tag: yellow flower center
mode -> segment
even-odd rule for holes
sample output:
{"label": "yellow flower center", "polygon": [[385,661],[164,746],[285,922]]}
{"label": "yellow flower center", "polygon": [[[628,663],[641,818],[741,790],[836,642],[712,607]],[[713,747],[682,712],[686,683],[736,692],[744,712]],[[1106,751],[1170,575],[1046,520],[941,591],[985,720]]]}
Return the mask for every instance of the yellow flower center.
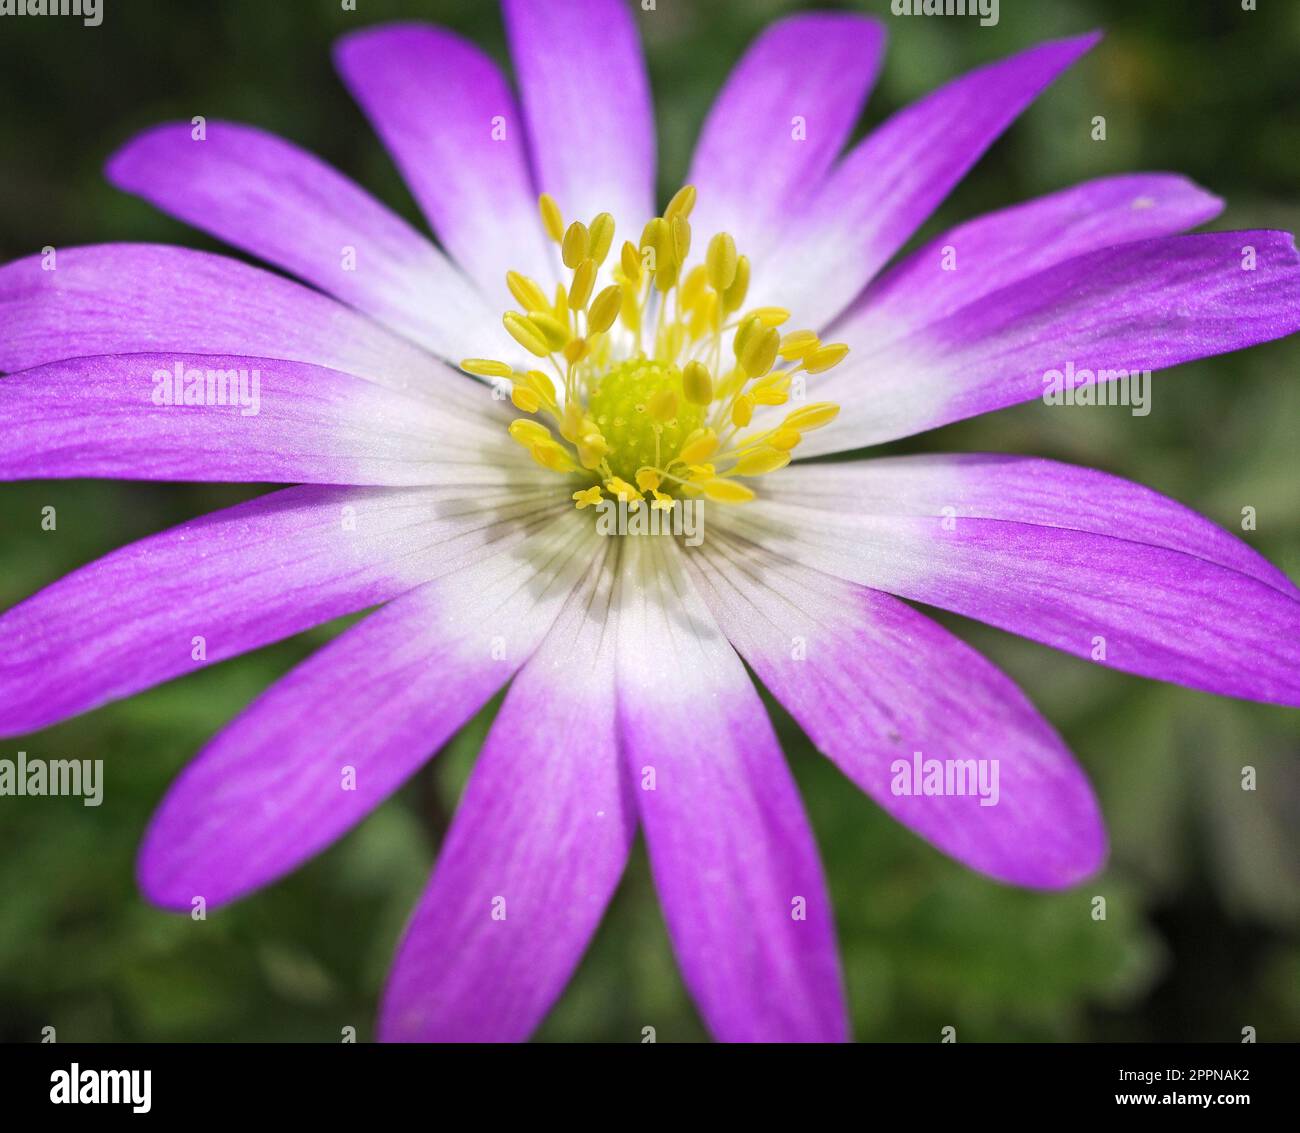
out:
{"label": "yellow flower center", "polygon": [[[736,504],[755,498],[745,481],[787,465],[803,434],[835,419],[837,404],[806,401],[806,378],[830,370],[849,353],[845,344],[823,344],[812,330],[779,331],[790,313],[774,306],[742,310],[749,286],[749,262],[726,232],[711,237],[703,261],[689,267],[695,190],[688,185],[675,195],[663,215],[647,222],[637,244],[625,241],[605,287],[595,288],[613,243],[614,223],[609,213],[565,226],[557,203],[545,193],[540,200],[541,219],[568,272],[551,297],[537,282],[514,272],[507,273],[507,285],[522,309],[505,313],[503,323],[517,343],[551,369],[521,370],[492,359],[465,359],[466,372],[511,383],[511,401],[525,415],[511,423],[509,433],[542,467],[586,481],[572,496],[580,510],[609,498],[667,508],[683,494]],[[780,421],[749,429],[758,407],[796,404]]]}
{"label": "yellow flower center", "polygon": [[686,401],[683,394],[682,374],[678,368],[650,359],[633,359],[614,366],[600,378],[590,397],[589,412],[609,447],[607,462],[615,476],[634,483],[641,468],[657,468],[679,453],[685,439],[704,424],[704,407]]}

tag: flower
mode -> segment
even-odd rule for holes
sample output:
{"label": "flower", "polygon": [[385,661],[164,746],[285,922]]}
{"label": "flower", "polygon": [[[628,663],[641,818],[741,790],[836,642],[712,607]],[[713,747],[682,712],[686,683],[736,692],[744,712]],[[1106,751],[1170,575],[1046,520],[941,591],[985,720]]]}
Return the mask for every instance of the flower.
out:
{"label": "flower", "polygon": [[[1016,455],[915,456],[814,464],[789,461],[881,443],[1042,395],[1044,374],[1062,368],[1146,371],[1276,338],[1300,328],[1300,260],[1287,233],[1180,234],[1217,214],[1218,200],[1176,175],[1107,177],[962,224],[886,270],[888,263],[982,152],[1096,36],[1050,42],[964,76],[897,115],[841,156],[882,55],[881,26],[851,14],[798,15],[771,26],[740,61],[705,124],[685,189],[655,215],[652,106],[632,16],[621,0],[503,4],[522,104],[482,52],[444,30],[413,24],[374,27],[343,39],[337,65],[405,176],[446,254],[334,170],[286,142],[246,126],[198,120],[145,132],[111,158],[110,180],[297,278],[182,248],[119,244],[51,251],[0,268],[1,476],[281,482],[295,485],[127,546],[55,583],[0,618],[0,730],[18,735],[348,613],[379,607],[269,689],[213,740],[173,785],[147,830],[138,865],[142,891],[162,908],[218,907],[281,877],[348,830],[401,784],[501,687],[510,686],[396,958],[379,1025],[385,1039],[525,1039],[561,992],[602,915],[640,827],[683,978],[720,1040],[839,1040],[848,1033],[829,899],[805,814],[744,661],[829,758],[894,816],[966,866],[1017,886],[1069,887],[1100,867],[1106,843],[1093,791],[1057,735],[1005,675],[900,598],[951,610],[1119,669],[1250,700],[1298,702],[1298,592],[1283,574],[1225,531],[1153,491],[1089,470]],[[642,519],[704,500],[707,537],[599,535],[594,516],[615,505]],[[935,758],[965,775],[996,760],[996,792],[913,790]]]}

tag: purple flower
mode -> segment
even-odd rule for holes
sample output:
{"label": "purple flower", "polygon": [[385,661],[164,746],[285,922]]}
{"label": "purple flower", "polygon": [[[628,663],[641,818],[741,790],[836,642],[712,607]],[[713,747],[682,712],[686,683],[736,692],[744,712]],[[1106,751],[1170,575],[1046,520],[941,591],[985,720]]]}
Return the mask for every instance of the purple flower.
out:
{"label": "purple flower", "polygon": [[[0,729],[19,735],[348,613],[380,607],[278,682],[214,739],[173,785],[147,831],[138,864],[142,891],[162,908],[219,907],[283,876],[356,825],[502,688],[510,686],[395,962],[379,1025],[385,1039],[524,1039],[560,994],[604,911],[640,825],[682,974],[711,1032],[722,1040],[839,1040],[848,1032],[827,889],[802,805],[743,660],[843,772],[899,820],[966,866],[1017,886],[1069,887],[1098,869],[1106,849],[1093,791],[1055,732],[1004,674],[900,598],[948,609],[1122,670],[1231,696],[1294,705],[1300,697],[1300,603],[1289,579],[1232,536],[1168,498],[1096,471],[1015,455],[934,455],[786,466],[791,457],[857,450],[1043,395],[1045,375],[1066,370],[1098,383],[1287,336],[1300,326],[1300,263],[1290,234],[1263,231],[1178,235],[1218,214],[1220,201],[1173,174],[1108,177],[968,222],[883,270],[982,152],[1097,36],[1050,42],[952,81],[841,154],[878,67],[884,38],[876,21],[838,13],[791,17],[768,28],[740,62],[706,121],[686,189],[655,217],[652,103],[633,21],[621,0],[504,3],[521,102],[479,49],[440,29],[412,24],[370,28],[342,40],[337,66],[399,165],[445,252],[314,156],[249,126],[197,121],[146,131],[111,158],[110,180],[304,282],[185,248],[119,244],[61,250],[0,268],[0,476],[287,482],[292,486],[125,547],[39,592],[0,619]],[[628,524],[708,509],[704,538],[599,534],[617,500]]]}

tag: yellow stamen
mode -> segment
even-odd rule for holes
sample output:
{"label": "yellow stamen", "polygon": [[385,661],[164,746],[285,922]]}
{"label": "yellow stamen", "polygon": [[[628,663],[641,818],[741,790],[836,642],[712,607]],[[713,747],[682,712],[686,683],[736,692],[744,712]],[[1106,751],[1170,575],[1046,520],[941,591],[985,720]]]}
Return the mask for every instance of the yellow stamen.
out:
{"label": "yellow stamen", "polygon": [[788,464],[806,432],[828,425],[839,411],[832,402],[797,406],[778,424],[763,419],[751,430],[758,408],[785,405],[794,395],[793,374],[820,375],[843,360],[849,348],[843,343],[823,344],[812,329],[780,330],[792,317],[786,308],[769,305],[743,310],[751,283],[751,264],[727,232],[713,234],[692,264],[694,188],[688,185],[675,194],[662,215],[648,220],[635,243],[624,239],[605,286],[596,283],[617,237],[609,212],[566,224],[556,201],[543,193],[538,206],[547,237],[558,245],[565,271],[555,283],[553,301],[539,282],[518,272],[507,272],[506,285],[518,308],[503,315],[503,324],[516,343],[556,371],[554,377],[540,369],[523,370],[496,359],[470,358],[460,364],[469,374],[509,382],[512,405],[526,415],[510,423],[509,434],[543,468],[580,479],[571,496],[577,509],[590,508],[610,497],[636,507],[671,508],[683,496],[736,505],[755,498],[755,490],[738,479],[772,474]]}
{"label": "yellow stamen", "polygon": [[513,372],[511,367],[506,363],[487,359],[466,359],[460,363],[461,368],[467,372],[478,376],[503,378],[510,377]]}
{"label": "yellow stamen", "polygon": [[573,221],[565,231],[562,242],[562,259],[565,266],[574,270],[588,255],[590,244],[589,232],[585,224],[579,221]]}
{"label": "yellow stamen", "polygon": [[560,243],[564,233],[564,226],[561,212],[554,198],[544,192],[539,199],[539,205],[544,227],[550,239],[556,243]]}

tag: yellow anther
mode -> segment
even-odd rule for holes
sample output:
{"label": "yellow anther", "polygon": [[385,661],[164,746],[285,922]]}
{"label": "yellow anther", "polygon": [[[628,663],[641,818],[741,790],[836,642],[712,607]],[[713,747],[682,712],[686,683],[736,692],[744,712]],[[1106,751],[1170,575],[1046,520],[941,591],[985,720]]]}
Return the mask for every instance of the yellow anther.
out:
{"label": "yellow anther", "polygon": [[662,292],[669,290],[675,284],[680,266],[675,254],[675,243],[672,228],[660,218],[655,226],[653,250],[655,254],[655,286]]}
{"label": "yellow anther", "polygon": [[683,370],[683,391],[685,399],[692,404],[706,406],[711,403],[713,390],[712,376],[707,366],[698,361],[690,361]]}
{"label": "yellow anther", "polygon": [[620,289],[621,294],[620,305],[620,316],[625,326],[634,334],[639,333],[641,324],[641,312],[639,296],[636,289],[629,284],[623,284]]}
{"label": "yellow anther", "polygon": [[836,343],[821,346],[806,356],[803,362],[804,369],[811,374],[821,373],[837,365],[849,353],[849,348],[846,344]]}
{"label": "yellow anther", "polygon": [[658,390],[650,397],[647,408],[653,418],[658,421],[665,423],[672,420],[676,417],[678,408],[678,399],[677,394],[672,388]]}
{"label": "yellow anther", "polygon": [[735,275],[732,282],[723,293],[723,311],[728,314],[741,308],[747,295],[750,281],[750,262],[746,256],[741,255],[737,258]]}
{"label": "yellow anther", "polygon": [[678,265],[684,264],[688,257],[691,244],[691,230],[689,222],[682,216],[674,216],[669,224],[672,237],[674,261]]}
{"label": "yellow anther", "polygon": [[570,310],[577,311],[585,310],[593,288],[597,269],[597,261],[590,256],[582,260],[574,272],[573,280],[569,289],[568,300],[568,306]]}
{"label": "yellow anther", "polygon": [[760,447],[740,453],[731,472],[736,475],[747,476],[758,476],[777,470],[789,464],[791,457],[788,451],[767,447]]}
{"label": "yellow anther", "polygon": [[522,386],[516,385],[511,392],[511,400],[515,407],[526,413],[535,413],[540,408],[541,399],[536,391]]}
{"label": "yellow anther", "polygon": [[654,217],[644,225],[639,245],[640,250],[657,248],[661,238],[660,233],[667,230],[667,222],[661,217]]}
{"label": "yellow anther", "polygon": [[790,312],[783,308],[771,306],[752,309],[747,317],[758,318],[765,327],[777,327],[790,319]]}
{"label": "yellow anther", "polygon": [[564,473],[577,471],[578,467],[567,449],[554,440],[547,440],[538,442],[530,446],[529,451],[535,461],[542,466],[552,471]]}
{"label": "yellow anther", "polygon": [[730,234],[723,232],[713,236],[709,243],[706,254],[706,269],[710,285],[719,293],[725,292],[732,284],[735,279],[737,268],[737,251],[734,239]]}
{"label": "yellow anther", "polygon": [[689,317],[688,328],[691,338],[701,338],[717,329],[720,323],[719,297],[715,292],[707,291],[697,302]]}
{"label": "yellow anther", "polygon": [[562,214],[554,198],[550,194],[542,193],[539,199],[539,208],[544,227],[550,239],[556,243],[560,243],[564,232]]}
{"label": "yellow anther", "polygon": [[636,474],[637,487],[643,491],[655,491],[661,486],[661,476],[658,470],[648,467],[642,467]]}
{"label": "yellow anther", "polygon": [[751,335],[739,357],[740,363],[750,377],[760,377],[768,373],[775,362],[780,340],[779,332],[773,327],[764,327],[761,321],[754,316],[747,325],[757,322],[760,330]]}
{"label": "yellow anther", "polygon": [[664,217],[670,224],[678,215],[683,219],[688,219],[696,203],[697,192],[694,186],[688,184],[679,189],[670,201],[664,213]]}
{"label": "yellow anther", "polygon": [[733,339],[733,350],[737,359],[742,359],[750,341],[765,330],[760,319],[750,317],[742,321]]}
{"label": "yellow anther", "polygon": [[734,481],[720,478],[705,481],[700,485],[706,497],[717,502],[732,503],[741,503],[750,501],[755,498],[755,493],[747,487]]}
{"label": "yellow anther", "polygon": [[507,312],[503,317],[503,324],[508,333],[526,350],[538,357],[546,358],[551,352],[544,334],[528,319],[513,312]]}
{"label": "yellow anther", "polygon": [[615,229],[615,224],[612,215],[607,212],[602,212],[593,219],[589,228],[590,247],[588,254],[599,266],[603,264],[611,247]]}
{"label": "yellow anther", "polygon": [[554,405],[556,401],[555,386],[548,374],[538,370],[529,370],[522,380],[539,395],[546,404]]}
{"label": "yellow anther", "polygon": [[639,284],[641,276],[641,258],[637,247],[629,241],[623,244],[620,256],[620,267],[623,275],[627,282],[635,286]]}
{"label": "yellow anther", "polygon": [[716,452],[719,446],[719,437],[713,428],[699,429],[691,434],[684,443],[678,455],[680,460],[688,465],[697,465],[706,460]]}
{"label": "yellow anther", "polygon": [[779,386],[769,386],[762,389],[751,390],[751,395],[757,405],[772,406],[784,405],[790,399],[787,390]]}
{"label": "yellow anther", "polygon": [[675,502],[672,496],[664,493],[655,489],[651,489],[653,497],[651,505],[652,509],[662,511],[670,510]]}
{"label": "yellow anther", "polygon": [[573,221],[564,232],[561,248],[563,264],[568,268],[574,269],[589,255],[590,241],[589,232],[585,224],[580,221]]}
{"label": "yellow anther", "polygon": [[702,482],[716,477],[716,469],[714,465],[710,463],[690,465],[688,471],[689,480],[698,482]]}
{"label": "yellow anther", "polygon": [[619,501],[627,503],[640,500],[641,496],[638,490],[626,481],[619,477],[612,477],[605,482],[605,488]]}
{"label": "yellow anther", "polygon": [[800,359],[818,348],[820,342],[819,337],[815,332],[808,330],[800,330],[789,333],[782,339],[779,351],[780,356],[786,360],[793,360]]}
{"label": "yellow anther", "polygon": [[772,433],[767,442],[774,448],[786,451],[794,449],[800,442],[802,438],[800,433],[795,429],[783,426]]}
{"label": "yellow anther", "polygon": [[575,502],[578,510],[599,504],[602,497],[602,492],[600,486],[593,486],[590,488],[574,492],[571,497]]}
{"label": "yellow anther", "polygon": [[590,431],[581,435],[576,443],[580,462],[585,469],[597,469],[610,450],[610,447],[603,436],[597,431]]}
{"label": "yellow anther", "polygon": [[605,332],[612,326],[618,315],[621,303],[621,291],[619,285],[611,284],[598,293],[591,305],[588,317],[588,331],[593,334]]}
{"label": "yellow anther", "polygon": [[570,365],[576,364],[584,358],[589,350],[589,343],[587,339],[579,337],[570,340],[563,348],[563,356]]}
{"label": "yellow anther", "polygon": [[568,305],[568,294],[565,285],[562,281],[556,284],[555,300],[550,312],[561,324],[568,328],[570,324],[570,315]]}
{"label": "yellow anther", "polygon": [[553,438],[546,427],[535,421],[524,419],[513,420],[507,430],[510,437],[522,446],[529,448],[540,443],[553,442]]}
{"label": "yellow anther", "polygon": [[831,422],[838,415],[840,408],[837,404],[829,402],[820,402],[807,405],[793,411],[787,415],[783,423],[783,427],[804,432],[819,428]]}
{"label": "yellow anther", "polygon": [[528,321],[542,337],[548,349],[548,353],[554,352],[563,348],[569,340],[570,336],[569,327],[562,321],[549,313],[539,312],[529,316]]}
{"label": "yellow anther", "polygon": [[479,376],[501,378],[512,377],[513,369],[507,364],[496,360],[471,358],[463,360],[460,364],[460,368],[469,373]]}
{"label": "yellow anther", "polygon": [[752,395],[744,394],[737,398],[733,404],[731,414],[732,423],[736,426],[742,428],[748,426],[752,419],[756,403]]}
{"label": "yellow anther", "polygon": [[689,309],[698,305],[703,298],[708,281],[706,268],[702,265],[697,265],[686,274],[680,285],[679,294],[682,307]]}
{"label": "yellow anther", "polygon": [[549,304],[545,294],[540,285],[530,278],[514,271],[508,271],[506,277],[507,287],[514,298],[526,312],[549,310]]}

